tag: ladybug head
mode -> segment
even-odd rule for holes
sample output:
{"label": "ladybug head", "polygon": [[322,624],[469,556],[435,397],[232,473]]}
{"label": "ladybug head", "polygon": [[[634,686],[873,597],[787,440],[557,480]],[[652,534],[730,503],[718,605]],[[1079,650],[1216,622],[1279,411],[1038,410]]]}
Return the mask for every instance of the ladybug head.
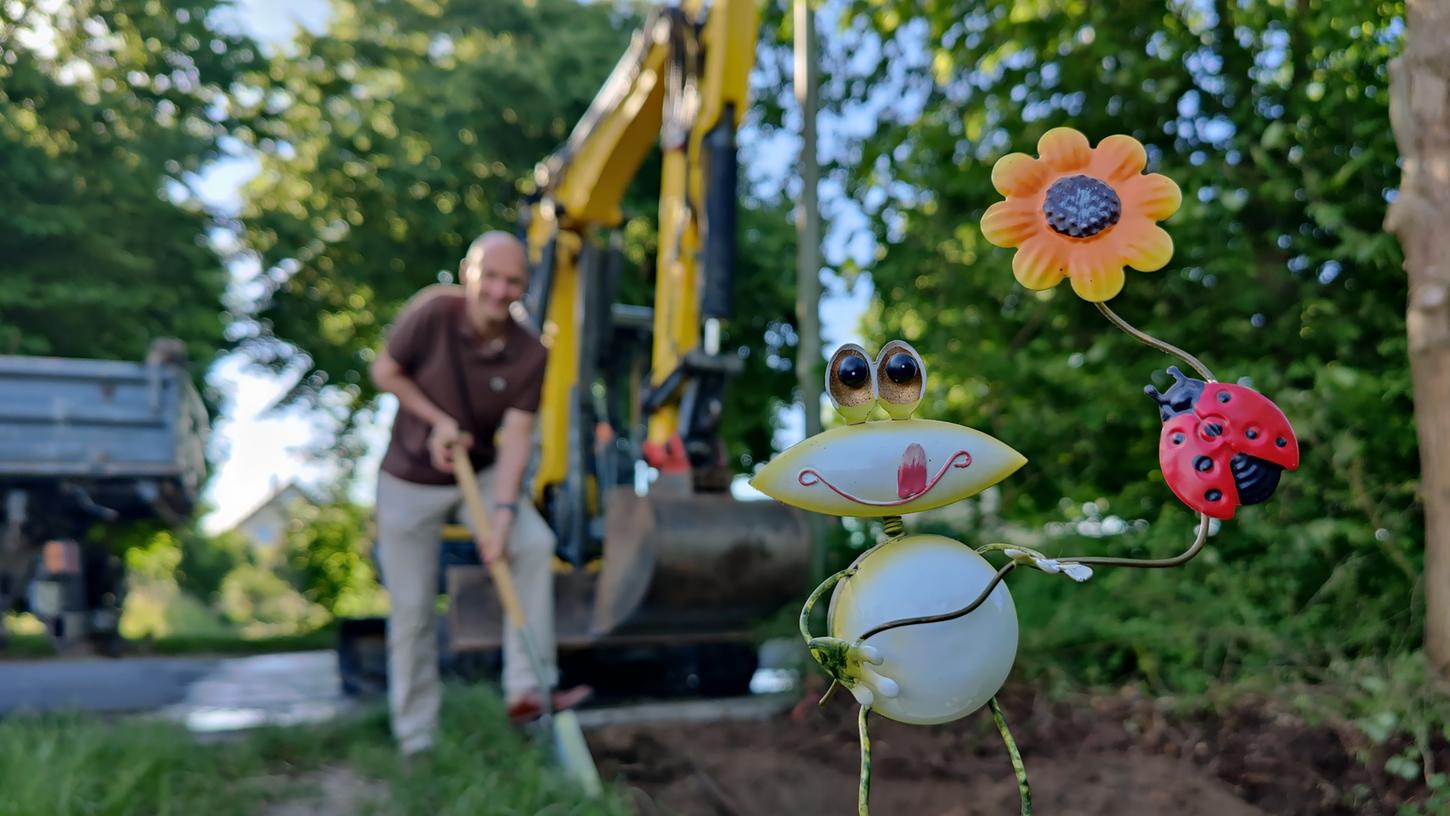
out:
{"label": "ladybug head", "polygon": [[1192,411],[1205,388],[1205,382],[1185,375],[1175,366],[1171,366],[1166,370],[1176,381],[1166,392],[1161,393],[1152,385],[1145,386],[1144,392],[1155,400],[1159,406],[1161,420],[1165,422],[1176,415]]}

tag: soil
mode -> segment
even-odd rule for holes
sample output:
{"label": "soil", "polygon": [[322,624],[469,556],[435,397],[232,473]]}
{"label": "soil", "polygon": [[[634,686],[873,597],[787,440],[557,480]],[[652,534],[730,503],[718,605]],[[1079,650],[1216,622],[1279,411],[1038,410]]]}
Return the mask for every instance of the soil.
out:
{"label": "soil", "polygon": [[387,802],[388,790],[384,783],[361,776],[348,766],[333,766],[310,773],[297,780],[300,788],[314,792],[311,797],[277,804],[268,809],[265,816],[353,816],[373,812],[378,802]]}
{"label": "soil", "polygon": [[[1170,704],[1130,694],[1050,702],[1038,694],[1004,694],[1003,707],[1027,766],[1038,816],[1308,816],[1391,816],[1405,802],[1423,798],[1424,788],[1377,771],[1394,746],[1383,747],[1367,762],[1356,761],[1354,752],[1369,750],[1346,728],[1310,725],[1250,700],[1223,714],[1174,714]],[[589,742],[602,775],[634,789],[642,816],[789,816],[855,813],[858,761],[855,707],[848,695],[839,695],[822,710],[805,701],[789,715],[763,721],[678,725],[607,726],[589,732]],[[999,816],[1019,813],[1016,786],[1007,753],[985,709],[955,723],[931,727],[906,726],[876,716],[871,719],[874,767],[871,806],[877,816]],[[1450,746],[1439,744],[1436,767],[1450,763]]]}

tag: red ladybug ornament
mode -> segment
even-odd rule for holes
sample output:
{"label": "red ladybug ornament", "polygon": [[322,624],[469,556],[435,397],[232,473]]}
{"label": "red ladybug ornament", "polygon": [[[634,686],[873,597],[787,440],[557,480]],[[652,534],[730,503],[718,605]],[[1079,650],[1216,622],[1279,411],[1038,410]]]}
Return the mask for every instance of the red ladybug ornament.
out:
{"label": "red ladybug ornament", "polygon": [[1298,441],[1286,416],[1270,399],[1247,387],[1219,382],[1208,383],[1185,375],[1175,366],[1167,370],[1176,382],[1163,394],[1151,385],[1144,389],[1159,405],[1163,425],[1159,448],[1160,467],[1170,488],[1179,499],[1193,509],[1222,520],[1231,519],[1239,506],[1262,503],[1273,495],[1283,470],[1296,471],[1299,459]]}

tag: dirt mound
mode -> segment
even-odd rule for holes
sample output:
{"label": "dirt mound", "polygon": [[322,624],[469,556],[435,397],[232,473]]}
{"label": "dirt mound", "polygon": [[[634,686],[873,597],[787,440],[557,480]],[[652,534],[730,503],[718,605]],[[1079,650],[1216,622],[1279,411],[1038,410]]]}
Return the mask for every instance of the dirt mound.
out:
{"label": "dirt mound", "polygon": [[[1097,697],[1059,703],[1018,692],[1004,699],[1004,707],[1027,764],[1037,813],[1047,816],[1257,816],[1261,814],[1387,816],[1416,792],[1405,782],[1374,774],[1353,759],[1354,745],[1335,729],[1307,727],[1296,719],[1247,704],[1225,716],[1178,716],[1165,703],[1131,696]],[[854,705],[841,694],[821,714],[802,706],[795,715],[762,722],[728,722],[700,725],[606,726],[588,734],[601,773],[639,790],[642,814],[668,813],[683,816],[774,816],[854,813],[858,761]],[[954,724],[916,728],[873,717],[873,812],[886,816],[998,816],[1017,812],[1017,793],[1009,762],[989,715],[984,710]]]}

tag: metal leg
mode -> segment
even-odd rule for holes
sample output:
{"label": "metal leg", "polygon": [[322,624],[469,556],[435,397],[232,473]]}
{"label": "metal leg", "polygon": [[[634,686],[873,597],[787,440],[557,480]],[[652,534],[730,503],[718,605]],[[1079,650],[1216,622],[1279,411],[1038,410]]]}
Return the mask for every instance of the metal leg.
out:
{"label": "metal leg", "polygon": [[859,732],[861,756],[859,785],[858,790],[858,816],[869,816],[869,800],[871,776],[871,744],[868,729],[868,717],[870,710],[870,706],[861,706],[859,714]]}
{"label": "metal leg", "polygon": [[994,720],[1007,748],[1018,786],[1022,816],[1031,816],[1032,812],[1031,794],[1025,767],[1022,757],[1006,723],[1000,705],[995,696],[990,699],[989,704]]}

